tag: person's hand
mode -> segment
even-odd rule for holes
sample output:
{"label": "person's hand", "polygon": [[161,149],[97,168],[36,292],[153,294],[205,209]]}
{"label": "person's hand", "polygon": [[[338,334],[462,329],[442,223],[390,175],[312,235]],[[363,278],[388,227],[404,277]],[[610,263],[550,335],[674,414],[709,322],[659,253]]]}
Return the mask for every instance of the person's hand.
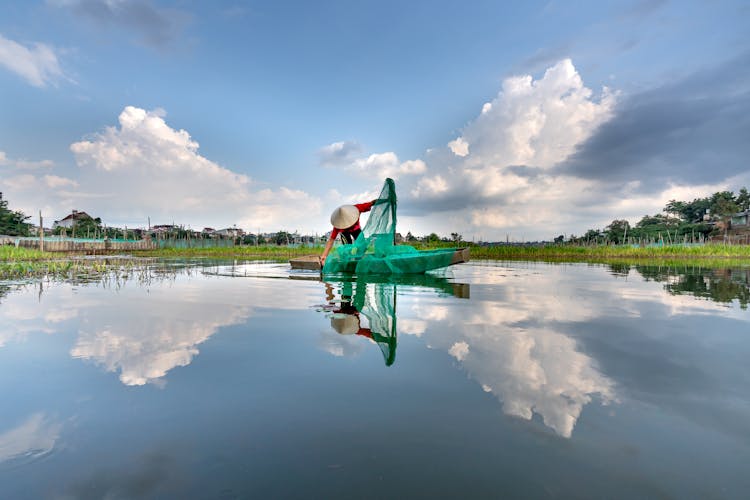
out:
{"label": "person's hand", "polygon": [[321,266],[321,268],[325,265],[326,257],[327,256],[322,256],[318,258]]}

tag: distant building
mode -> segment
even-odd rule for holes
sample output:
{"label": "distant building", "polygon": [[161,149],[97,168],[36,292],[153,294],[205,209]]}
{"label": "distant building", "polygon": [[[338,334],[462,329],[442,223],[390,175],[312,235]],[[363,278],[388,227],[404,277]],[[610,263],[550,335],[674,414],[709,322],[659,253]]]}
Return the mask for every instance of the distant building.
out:
{"label": "distant building", "polygon": [[225,238],[236,238],[244,236],[245,232],[241,229],[234,227],[232,228],[227,228],[215,231],[213,234]]}
{"label": "distant building", "polygon": [[169,224],[164,224],[162,225],[157,225],[151,226],[151,232],[154,233],[167,233],[178,230],[178,226]]}
{"label": "distant building", "polygon": [[750,214],[750,209],[745,211],[733,214],[731,220],[731,227],[742,226],[748,226],[749,222]]}
{"label": "distant building", "polygon": [[74,209],[72,213],[60,220],[54,221],[53,225],[53,229],[60,227],[68,229],[72,227],[75,223],[82,220],[93,219],[90,215],[83,211],[78,211]]}

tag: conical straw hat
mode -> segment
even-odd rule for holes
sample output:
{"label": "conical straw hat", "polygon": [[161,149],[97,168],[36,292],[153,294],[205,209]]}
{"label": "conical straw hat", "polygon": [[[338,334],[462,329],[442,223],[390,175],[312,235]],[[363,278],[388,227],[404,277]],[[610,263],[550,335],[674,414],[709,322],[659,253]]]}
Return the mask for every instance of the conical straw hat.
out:
{"label": "conical straw hat", "polygon": [[332,328],[339,334],[346,335],[357,333],[359,330],[359,320],[355,315],[345,314],[336,314],[330,318]]}
{"label": "conical straw hat", "polygon": [[343,205],[334,210],[331,215],[331,222],[334,227],[338,229],[347,229],[356,223],[359,218],[359,210],[353,205]]}

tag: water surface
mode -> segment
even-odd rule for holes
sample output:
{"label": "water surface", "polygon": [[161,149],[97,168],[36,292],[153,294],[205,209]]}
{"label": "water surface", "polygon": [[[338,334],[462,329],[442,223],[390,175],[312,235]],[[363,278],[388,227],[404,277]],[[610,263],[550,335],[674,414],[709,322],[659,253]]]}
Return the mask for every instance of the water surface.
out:
{"label": "water surface", "polygon": [[38,498],[479,497],[591,497],[742,498],[750,488],[750,324],[748,270],[478,262],[456,266],[448,273],[417,278],[319,281],[314,274],[290,273],[286,265],[257,263],[187,267],[86,284],[46,282],[0,288],[0,498]]}

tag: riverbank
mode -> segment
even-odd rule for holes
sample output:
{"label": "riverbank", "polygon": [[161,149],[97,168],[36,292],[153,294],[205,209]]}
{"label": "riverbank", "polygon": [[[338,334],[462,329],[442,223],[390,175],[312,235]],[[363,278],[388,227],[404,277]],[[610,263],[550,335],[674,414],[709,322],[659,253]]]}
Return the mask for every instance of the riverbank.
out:
{"label": "riverbank", "polygon": [[[485,246],[462,242],[458,244],[454,243],[414,243],[415,248],[422,250],[463,246],[470,247],[471,259],[564,261],[577,262],[597,262],[615,259],[654,260],[671,259],[709,259],[720,260],[724,259],[745,260],[750,264],[750,245],[737,245],[709,244],[689,246],[677,245],[669,245],[649,247],[617,246],[531,245],[507,245]],[[186,258],[199,257],[227,258],[272,259],[281,260],[305,255],[320,254],[323,250],[323,246],[309,247],[289,247],[273,245],[269,246],[239,246],[224,248],[208,248],[164,249],[134,252],[135,255],[154,257],[182,257]]]}
{"label": "riverbank", "polygon": [[[78,254],[64,254],[7,246],[0,247],[0,280],[18,279],[49,276],[63,278],[79,276],[97,275],[115,270],[124,272],[142,265],[144,260],[152,262],[163,259],[200,259],[269,260],[284,261],[294,257],[322,253],[323,247],[291,247],[271,245],[267,246],[239,246],[223,248],[164,249],[130,252],[126,255],[88,258]],[[750,246],[738,245],[710,244],[691,246],[670,245],[658,247],[548,245],[510,245],[484,246],[465,244],[471,248],[471,260],[523,261],[586,263],[623,265],[686,265],[706,267],[750,267]],[[457,246],[449,243],[432,244],[420,243],[415,246],[420,249],[430,249]]]}
{"label": "riverbank", "polygon": [[521,260],[565,261],[578,262],[600,262],[614,259],[651,260],[711,259],[716,260],[728,259],[745,260],[750,264],[750,246],[745,245],[710,244],[688,246],[680,245],[669,245],[648,247],[620,246],[526,245],[471,246],[472,259]]}

